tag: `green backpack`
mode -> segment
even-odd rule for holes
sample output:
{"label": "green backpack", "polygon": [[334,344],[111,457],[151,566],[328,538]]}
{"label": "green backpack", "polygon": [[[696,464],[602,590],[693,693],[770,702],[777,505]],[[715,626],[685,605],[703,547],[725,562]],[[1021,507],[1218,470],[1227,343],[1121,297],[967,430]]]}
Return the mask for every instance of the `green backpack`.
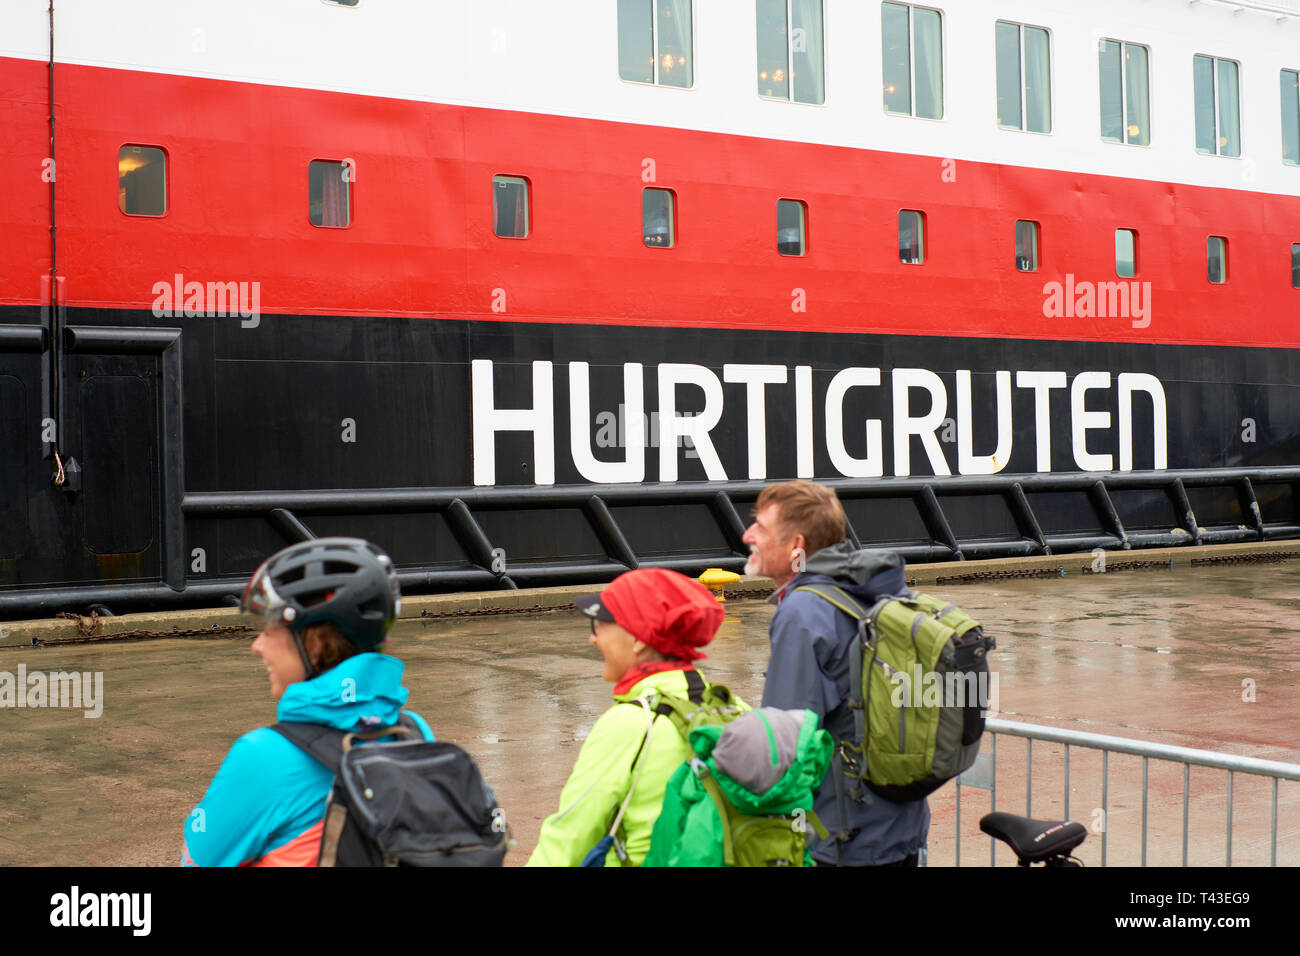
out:
{"label": "green backpack", "polygon": [[904,597],[884,597],[868,609],[838,586],[820,584],[797,587],[827,601],[859,623],[851,651],[850,706],[854,719],[854,739],[838,741],[836,757],[843,774],[836,774],[837,791],[842,799],[843,777],[850,779],[850,796],[860,800],[862,783],[879,796],[899,803],[921,799],[971,766],[978,754],[989,702],[988,652],[997,647],[994,639],[984,635],[979,624],[955,606],[915,591]]}
{"label": "green backpack", "polygon": [[[656,713],[667,717],[697,755],[680,766],[669,781],[643,866],[803,866],[811,864],[807,831],[810,827],[824,840],[829,835],[812,810],[814,789],[824,779],[834,745],[830,734],[817,728],[817,715],[811,711],[746,710],[736,704],[728,687],[714,684],[703,691],[701,703],[663,694],[654,699]],[[757,794],[723,768],[740,766],[735,754],[747,748],[751,758],[757,750],[770,766],[761,768],[772,784]]]}

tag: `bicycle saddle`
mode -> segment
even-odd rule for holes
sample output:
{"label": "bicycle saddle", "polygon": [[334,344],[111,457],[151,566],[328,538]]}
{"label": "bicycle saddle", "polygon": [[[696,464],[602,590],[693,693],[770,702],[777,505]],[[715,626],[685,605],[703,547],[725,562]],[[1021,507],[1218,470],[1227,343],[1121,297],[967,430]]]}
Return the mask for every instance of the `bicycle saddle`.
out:
{"label": "bicycle saddle", "polygon": [[1086,839],[1087,831],[1082,824],[1066,821],[1039,821],[1002,812],[993,812],[981,817],[980,827],[983,832],[1003,841],[1013,849],[1022,865],[1043,862],[1053,857],[1066,856]]}

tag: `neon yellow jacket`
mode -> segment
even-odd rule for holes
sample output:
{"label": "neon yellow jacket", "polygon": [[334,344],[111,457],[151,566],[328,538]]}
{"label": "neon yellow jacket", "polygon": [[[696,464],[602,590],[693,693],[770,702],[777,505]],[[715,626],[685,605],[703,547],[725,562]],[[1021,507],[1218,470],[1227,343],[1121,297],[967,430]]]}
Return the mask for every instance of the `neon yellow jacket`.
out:
{"label": "neon yellow jacket", "polygon": [[[621,804],[633,784],[633,761],[647,734],[648,720],[646,710],[635,703],[637,697],[665,694],[686,698],[687,684],[683,670],[668,670],[648,675],[624,694],[616,695],[617,704],[601,715],[583,744],[571,774],[561,793],[559,810],[544,821],[536,848],[527,862],[528,866],[578,866],[600,839],[607,835]],[[648,851],[654,824],[660,811],[669,779],[681,763],[694,755],[673,724],[667,718],[655,720],[648,747],[639,759],[642,767],[622,822],[628,860],[623,864],[612,849],[606,857],[606,866],[641,865]]]}

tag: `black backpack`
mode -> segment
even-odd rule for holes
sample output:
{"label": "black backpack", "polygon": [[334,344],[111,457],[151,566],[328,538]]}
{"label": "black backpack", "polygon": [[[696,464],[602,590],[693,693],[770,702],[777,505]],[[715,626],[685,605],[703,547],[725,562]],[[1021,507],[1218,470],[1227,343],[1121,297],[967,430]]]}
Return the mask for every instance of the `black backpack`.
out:
{"label": "black backpack", "polygon": [[[510,841],[502,812],[472,757],[454,743],[426,741],[414,720],[403,712],[398,726],[351,733],[319,724],[283,722],[271,727],[335,773],[334,785],[326,808],[318,866],[501,866]],[[352,747],[354,739],[374,741],[388,736],[407,736],[414,739]]]}

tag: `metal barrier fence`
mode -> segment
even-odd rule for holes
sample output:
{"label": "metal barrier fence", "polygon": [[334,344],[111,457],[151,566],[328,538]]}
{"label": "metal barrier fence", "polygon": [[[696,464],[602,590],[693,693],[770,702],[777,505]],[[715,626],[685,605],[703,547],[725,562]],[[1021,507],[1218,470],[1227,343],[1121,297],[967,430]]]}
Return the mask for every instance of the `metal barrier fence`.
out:
{"label": "metal barrier fence", "polygon": [[[1070,790],[1070,746],[1100,751],[1102,756],[1102,818],[1108,814],[1109,776],[1108,757],[1112,753],[1142,756],[1142,829],[1141,866],[1147,866],[1148,822],[1148,764],[1152,759],[1183,764],[1182,866],[1188,865],[1189,796],[1190,770],[1192,766],[1227,770],[1226,866],[1232,862],[1233,774],[1247,774],[1271,779],[1271,817],[1270,866],[1277,866],[1277,816],[1279,780],[1300,781],[1300,765],[1238,756],[1117,737],[993,719],[986,721],[986,733],[992,735],[991,751],[980,755],[979,761],[956,780],[956,866],[961,863],[961,797],[963,787],[990,790],[992,807],[996,809],[996,776],[998,737],[1004,735],[1023,738],[1026,744],[1025,757],[1026,795],[1024,816],[1032,816],[1033,744],[1034,740],[1064,744],[1064,820],[1069,818]],[[1106,866],[1108,825],[1101,831],[1101,865]],[[991,838],[990,865],[995,862],[997,841]]]}

